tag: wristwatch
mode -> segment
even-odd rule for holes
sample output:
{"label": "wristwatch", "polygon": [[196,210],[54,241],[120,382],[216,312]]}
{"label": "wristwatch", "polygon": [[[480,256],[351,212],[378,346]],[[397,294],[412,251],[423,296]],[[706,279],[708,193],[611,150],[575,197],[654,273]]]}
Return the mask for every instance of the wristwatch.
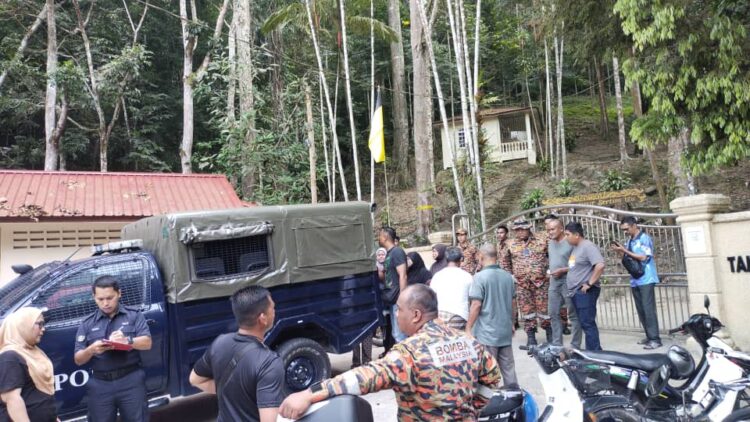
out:
{"label": "wristwatch", "polygon": [[322,391],[322,386],[321,381],[316,381],[318,382],[313,383],[310,387],[311,392],[314,394],[318,392]]}
{"label": "wristwatch", "polygon": [[133,345],[134,341],[133,337],[131,336],[127,336],[127,344],[132,345]]}

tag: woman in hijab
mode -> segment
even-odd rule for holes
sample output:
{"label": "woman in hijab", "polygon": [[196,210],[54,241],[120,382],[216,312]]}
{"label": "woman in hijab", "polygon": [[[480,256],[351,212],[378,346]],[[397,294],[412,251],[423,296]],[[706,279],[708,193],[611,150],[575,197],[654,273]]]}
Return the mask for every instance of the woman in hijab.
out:
{"label": "woman in hijab", "polygon": [[411,252],[407,254],[407,278],[408,284],[429,284],[432,277],[432,274],[427,269],[419,253],[415,252]]}
{"label": "woman in hijab", "polygon": [[44,320],[41,309],[24,307],[9,315],[3,322],[0,329],[0,422],[13,421],[53,422],[57,420],[54,396],[53,365],[47,356],[38,346],[44,332]]}
{"label": "woman in hijab", "polygon": [[445,259],[445,253],[447,245],[438,243],[440,244],[435,244],[432,248],[432,252],[434,260],[435,260],[430,269],[430,273],[434,276],[437,272],[441,270],[447,266],[447,262]]}

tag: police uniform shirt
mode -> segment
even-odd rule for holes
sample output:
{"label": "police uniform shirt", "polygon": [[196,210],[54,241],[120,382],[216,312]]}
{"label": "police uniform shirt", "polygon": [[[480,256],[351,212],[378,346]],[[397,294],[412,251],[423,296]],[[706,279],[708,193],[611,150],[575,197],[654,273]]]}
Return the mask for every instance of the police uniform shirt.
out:
{"label": "police uniform shirt", "polygon": [[[113,318],[110,318],[98,309],[83,321],[77,330],[74,353],[82,350],[98,340],[109,339],[112,333],[119,330],[126,337],[136,338],[143,336],[150,336],[149,328],[142,313],[131,307],[120,305]],[[125,368],[140,364],[140,354],[138,350],[124,351],[111,350],[98,355],[94,355],[91,360],[93,371],[111,371]]]}
{"label": "police uniform shirt", "polygon": [[[236,421],[251,422],[260,421],[259,408],[278,408],[284,399],[282,387],[285,377],[282,361],[278,354],[270,349],[255,337],[232,333],[219,336],[196,363],[193,369],[197,375],[215,380],[219,409],[217,422],[232,422]],[[231,366],[233,359],[236,365],[233,369]]]}

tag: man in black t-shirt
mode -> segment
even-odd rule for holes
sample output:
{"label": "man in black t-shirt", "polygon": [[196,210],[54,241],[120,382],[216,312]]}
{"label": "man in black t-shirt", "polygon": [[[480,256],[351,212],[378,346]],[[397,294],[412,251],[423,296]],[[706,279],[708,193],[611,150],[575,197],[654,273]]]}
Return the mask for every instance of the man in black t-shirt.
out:
{"label": "man in black t-shirt", "polygon": [[395,230],[390,227],[384,227],[380,229],[378,238],[379,244],[387,250],[387,253],[383,271],[380,275],[384,282],[385,288],[383,291],[382,298],[385,305],[391,309],[391,321],[392,335],[396,342],[404,340],[407,336],[401,332],[396,323],[396,314],[395,305],[398,299],[399,293],[407,287],[407,256],[403,249],[395,244],[396,234]]}
{"label": "man in black t-shirt", "polygon": [[283,400],[282,384],[285,376],[281,359],[276,353],[263,344],[264,335],[273,325],[275,314],[275,305],[268,290],[259,286],[249,286],[234,293],[231,298],[232,309],[239,327],[238,332],[219,336],[196,363],[190,375],[190,383],[201,390],[218,396],[219,410],[217,421],[222,422],[244,421],[257,422],[275,422],[277,418],[278,408]]}

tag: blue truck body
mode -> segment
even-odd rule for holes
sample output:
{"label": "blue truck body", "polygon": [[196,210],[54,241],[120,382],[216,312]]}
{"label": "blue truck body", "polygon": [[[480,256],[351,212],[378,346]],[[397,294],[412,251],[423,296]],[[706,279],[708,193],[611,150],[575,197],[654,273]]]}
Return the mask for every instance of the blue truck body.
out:
{"label": "blue truck body", "polygon": [[[137,250],[104,254],[73,262],[51,262],[23,274],[0,289],[0,319],[24,305],[45,308],[46,331],[40,346],[54,363],[56,399],[61,419],[71,419],[86,413],[86,384],[90,376],[89,365],[78,367],[73,360],[75,334],[82,320],[96,309],[91,292],[91,284],[96,277],[106,274],[120,278],[122,293],[121,303],[142,310],[150,329],[153,343],[152,350],[141,352],[149,397],[155,403],[165,403],[164,398],[190,395],[198,392],[188,381],[189,372],[216,336],[237,330],[228,296],[206,298],[174,303],[167,300],[162,272],[154,255],[148,251]],[[285,366],[287,392],[305,388],[317,380],[330,376],[330,364],[326,353],[346,353],[383,323],[378,279],[374,271],[337,277],[273,286],[269,288],[276,306],[276,321],[266,336],[266,344],[280,352]]]}

